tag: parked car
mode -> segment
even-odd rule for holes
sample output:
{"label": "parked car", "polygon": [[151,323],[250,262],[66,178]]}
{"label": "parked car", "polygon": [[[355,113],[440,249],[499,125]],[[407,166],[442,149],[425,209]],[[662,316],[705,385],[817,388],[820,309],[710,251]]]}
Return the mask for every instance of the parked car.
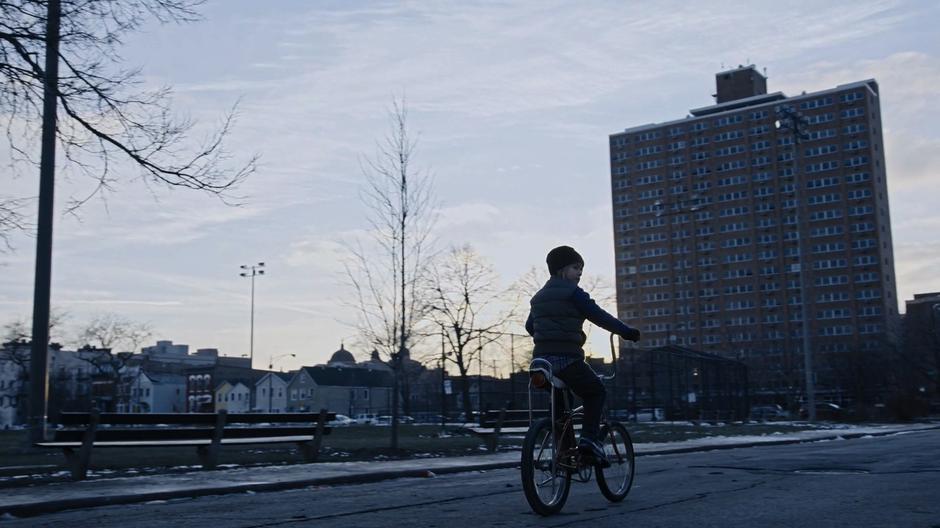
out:
{"label": "parked car", "polygon": [[386,426],[391,425],[392,417],[387,415],[383,415],[375,418],[371,423],[371,425]]}
{"label": "parked car", "polygon": [[[843,418],[843,410],[839,405],[828,402],[815,402],[816,415],[816,419],[825,420],[837,420]],[[800,417],[804,419],[808,418],[808,413],[804,402],[799,411]]]}
{"label": "parked car", "polygon": [[[645,408],[643,409],[639,409],[636,414],[636,421],[640,422],[649,421],[663,421],[665,418],[664,408]],[[630,419],[633,420],[633,416],[631,415]]]}
{"label": "parked car", "polygon": [[357,422],[351,418],[345,415],[341,414],[336,414],[335,419],[330,421],[329,424],[331,426],[347,426],[356,424]]}
{"label": "parked car", "polygon": [[609,413],[610,418],[622,421],[627,421],[631,419],[631,414],[629,410],[625,409],[619,409],[615,410],[610,410]]}
{"label": "parked car", "polygon": [[763,421],[774,420],[785,420],[791,418],[790,413],[781,406],[776,404],[772,405],[763,405],[751,407],[750,414],[750,419],[753,420]]}
{"label": "parked car", "polygon": [[371,413],[362,413],[356,415],[354,419],[355,423],[361,425],[371,425],[378,417],[378,415]]}

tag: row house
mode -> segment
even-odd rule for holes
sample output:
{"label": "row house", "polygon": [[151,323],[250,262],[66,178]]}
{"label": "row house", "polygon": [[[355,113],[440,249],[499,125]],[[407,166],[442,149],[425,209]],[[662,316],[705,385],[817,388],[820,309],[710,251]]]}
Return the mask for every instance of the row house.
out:
{"label": "row house", "polygon": [[255,385],[255,409],[260,412],[275,413],[285,412],[287,405],[287,399],[288,387],[292,378],[297,371],[288,373],[280,372],[269,372],[257,381]]}

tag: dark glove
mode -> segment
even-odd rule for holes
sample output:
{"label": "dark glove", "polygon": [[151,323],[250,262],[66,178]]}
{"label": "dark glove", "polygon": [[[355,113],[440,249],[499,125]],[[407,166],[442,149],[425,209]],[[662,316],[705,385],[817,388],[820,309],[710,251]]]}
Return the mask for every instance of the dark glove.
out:
{"label": "dark glove", "polygon": [[639,342],[641,335],[639,330],[634,328],[630,328],[620,335],[626,340],[634,342]]}

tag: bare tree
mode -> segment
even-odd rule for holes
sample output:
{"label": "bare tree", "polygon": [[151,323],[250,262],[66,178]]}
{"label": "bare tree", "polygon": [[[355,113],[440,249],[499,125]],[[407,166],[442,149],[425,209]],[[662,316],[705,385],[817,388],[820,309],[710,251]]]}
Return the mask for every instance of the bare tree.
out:
{"label": "bare tree", "polygon": [[78,341],[83,344],[93,345],[97,348],[114,350],[121,348],[127,351],[136,352],[142,343],[151,337],[153,328],[147,323],[135,322],[115,313],[96,314],[79,332]]}
{"label": "bare tree", "polygon": [[30,225],[27,220],[23,211],[28,200],[7,196],[0,196],[0,254],[13,249],[11,244],[9,234],[15,231],[24,231],[28,229]]}
{"label": "bare tree", "polygon": [[[184,23],[200,19],[196,9],[203,0],[62,0],[58,55],[61,66],[55,93],[60,111],[55,135],[71,171],[91,178],[90,185],[69,199],[68,211],[74,211],[92,197],[113,189],[116,181],[128,172],[118,169],[126,161],[137,167],[144,183],[202,190],[228,200],[234,187],[255,170],[256,155],[244,163],[228,168],[229,156],[222,141],[229,133],[235,110],[224,118],[219,128],[200,142],[192,142],[193,121],[171,116],[169,87],[146,88],[138,70],[123,68],[118,50],[124,38],[149,21]],[[36,155],[42,120],[44,75],[42,63],[46,41],[47,0],[0,0],[0,111],[5,119],[5,133],[12,156],[12,168],[39,165]],[[28,228],[21,212],[24,197],[0,196],[0,238],[13,230]]]}
{"label": "bare tree", "polygon": [[404,100],[395,99],[389,113],[390,129],[378,146],[374,156],[363,160],[361,165],[366,184],[362,196],[370,226],[369,239],[358,241],[349,248],[353,258],[346,264],[346,275],[355,295],[353,305],[357,312],[356,326],[362,338],[388,361],[393,372],[391,448],[398,449],[399,384],[403,361],[407,359],[419,335],[415,330],[425,314],[425,305],[419,288],[432,256],[430,234],[436,217],[429,173],[417,171],[412,164],[417,142],[409,133],[407,108]]}
{"label": "bare tree", "polygon": [[135,351],[139,349],[141,343],[152,335],[150,324],[132,321],[123,316],[113,313],[105,313],[93,316],[78,332],[78,340],[85,345],[78,349],[76,357],[90,365],[93,369],[99,385],[105,388],[95,395],[100,398],[99,405],[103,405],[108,410],[114,410],[119,400],[122,376]]}
{"label": "bare tree", "polygon": [[[25,411],[25,402],[28,391],[31,355],[31,333],[32,323],[27,319],[15,319],[3,325],[3,336],[0,342],[0,364],[8,364],[13,366],[15,383],[8,384],[2,393],[13,398],[18,402],[17,406],[20,411]],[[54,336],[60,331],[68,317],[67,313],[58,309],[52,309],[49,319],[49,335]]]}
{"label": "bare tree", "polygon": [[[517,296],[517,302],[527,306],[529,301],[545,284],[548,279],[548,274],[542,269],[532,266],[514,283],[511,289]],[[599,275],[583,275],[579,287],[585,291],[601,306],[606,308],[615,301],[615,293],[609,282],[603,277]],[[523,310],[517,313],[524,316]]]}
{"label": "bare tree", "polygon": [[[27,341],[31,340],[31,334],[32,322],[27,318],[11,320],[3,326],[3,341]],[[52,338],[51,341],[61,340],[62,336],[57,335],[62,331],[65,324],[69,317],[68,313],[61,309],[53,308],[50,313],[48,322],[49,334]]]}
{"label": "bare tree", "polygon": [[97,401],[100,410],[115,412],[118,403],[121,383],[124,371],[133,354],[129,352],[114,352],[109,348],[99,348],[88,344],[76,350],[76,358],[89,364],[94,370],[92,377],[93,384],[103,388],[92,391],[92,395]]}
{"label": "bare tree", "polygon": [[463,408],[468,414],[471,409],[469,379],[468,375],[472,362],[479,361],[483,347],[500,339],[507,324],[515,316],[512,303],[506,311],[507,292],[498,288],[498,276],[493,268],[469,244],[459,247],[454,247],[442,257],[429,276],[429,317],[445,337],[450,352],[447,360],[456,366],[459,374]]}

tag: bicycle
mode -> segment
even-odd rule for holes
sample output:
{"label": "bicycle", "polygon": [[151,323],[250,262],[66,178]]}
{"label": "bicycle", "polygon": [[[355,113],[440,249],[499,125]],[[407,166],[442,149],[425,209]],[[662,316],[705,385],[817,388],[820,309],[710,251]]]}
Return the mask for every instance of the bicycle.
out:
{"label": "bicycle", "polygon": [[[584,483],[589,482],[594,472],[600,492],[611,502],[621,502],[633,486],[635,453],[629,433],[621,423],[607,418],[606,405],[602,417],[599,439],[611,464],[605,468],[592,457],[578,449],[575,439],[575,421],[583,416],[583,405],[571,410],[570,401],[571,395],[564,382],[553,375],[551,363],[537,357],[529,365],[530,380],[528,389],[530,426],[523,442],[521,468],[523,490],[530,507],[538,514],[546,516],[560,512],[567,500],[572,479]],[[532,389],[550,389],[551,416],[534,421],[532,406]],[[556,391],[562,391],[563,409],[556,409]],[[617,362],[613,333],[610,340],[614,366]],[[600,380],[614,380],[615,372],[609,376],[599,375]]]}

